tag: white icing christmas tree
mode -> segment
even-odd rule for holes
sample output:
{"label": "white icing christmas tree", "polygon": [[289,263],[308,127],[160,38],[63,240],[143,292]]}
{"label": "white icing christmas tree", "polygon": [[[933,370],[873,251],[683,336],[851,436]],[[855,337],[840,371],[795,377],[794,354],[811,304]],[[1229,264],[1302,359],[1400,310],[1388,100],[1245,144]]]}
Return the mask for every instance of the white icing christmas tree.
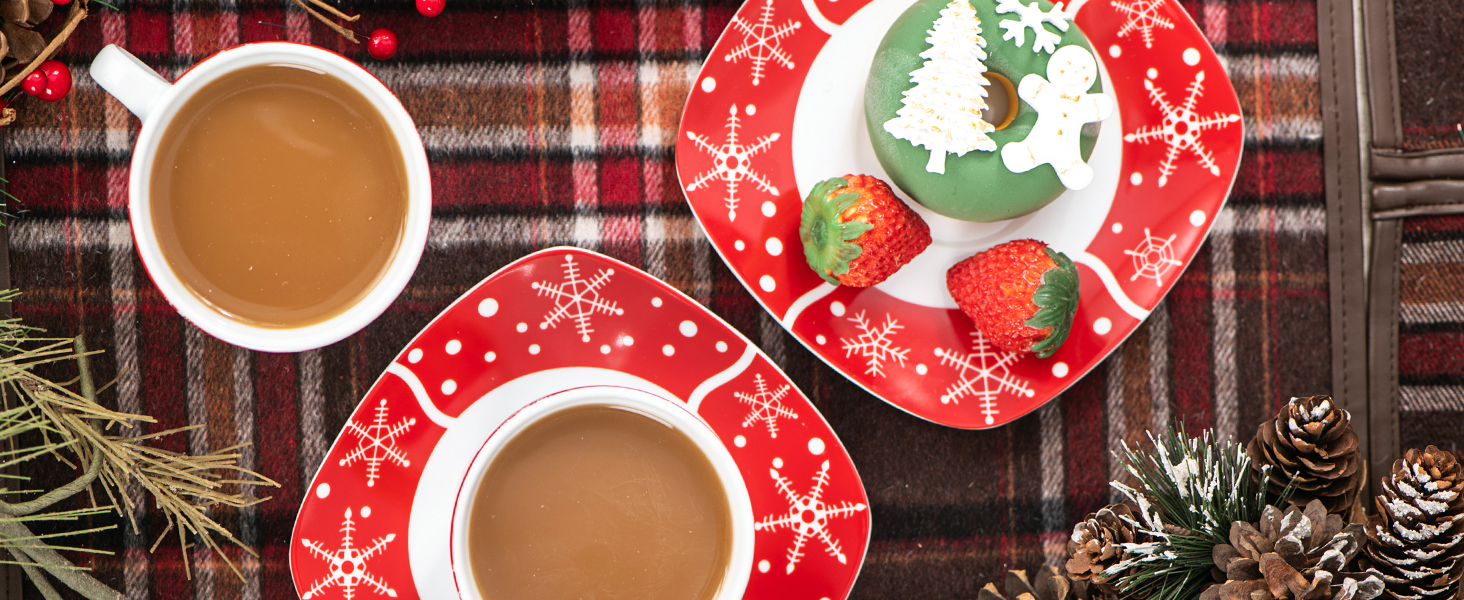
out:
{"label": "white icing christmas tree", "polygon": [[896,112],[898,116],[884,123],[884,129],[892,135],[928,149],[931,154],[926,168],[928,172],[944,174],[945,154],[953,153],[960,157],[971,150],[994,151],[997,144],[986,134],[995,128],[982,119],[988,80],[984,77],[985,41],[980,35],[980,22],[967,0],[952,0],[940,13],[926,39],[932,46],[919,55],[926,60],[920,68],[911,73],[911,82],[917,85],[904,92],[903,107]]}

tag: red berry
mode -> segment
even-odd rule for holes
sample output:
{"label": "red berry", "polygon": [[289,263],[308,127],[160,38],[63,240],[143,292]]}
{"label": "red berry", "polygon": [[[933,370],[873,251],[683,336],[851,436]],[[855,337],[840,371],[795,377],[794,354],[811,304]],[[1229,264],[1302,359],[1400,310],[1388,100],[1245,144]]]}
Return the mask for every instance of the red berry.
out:
{"label": "red berry", "polygon": [[57,5],[64,5],[68,4],[72,1],[70,0],[53,0],[53,3]]}
{"label": "red berry", "polygon": [[416,6],[419,12],[424,15],[430,17],[436,16],[442,12],[445,6],[445,0],[416,0]]}
{"label": "red berry", "polygon": [[393,56],[398,48],[398,43],[397,38],[393,32],[384,28],[380,28],[373,31],[370,35],[367,45],[368,53],[375,58],[381,60],[385,60]]}
{"label": "red berry", "polygon": [[26,93],[35,96],[39,96],[45,90],[47,81],[47,75],[43,70],[38,68],[25,77],[22,83],[22,88]]}
{"label": "red berry", "polygon": [[25,91],[47,102],[59,101],[68,94],[72,87],[72,76],[68,67],[62,62],[55,60],[46,60],[22,82]]}

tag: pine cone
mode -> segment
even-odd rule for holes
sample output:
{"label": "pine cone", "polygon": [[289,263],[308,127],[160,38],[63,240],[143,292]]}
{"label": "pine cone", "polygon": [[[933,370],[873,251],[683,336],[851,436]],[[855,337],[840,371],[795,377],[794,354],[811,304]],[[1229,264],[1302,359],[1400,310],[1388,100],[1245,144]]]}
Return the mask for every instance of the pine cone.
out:
{"label": "pine cone", "polygon": [[1390,594],[1401,600],[1414,600],[1428,598],[1449,598],[1450,594],[1461,593],[1460,580],[1464,573],[1464,512],[1464,501],[1458,492],[1464,483],[1459,464],[1453,454],[1430,445],[1425,450],[1409,449],[1403,458],[1394,462],[1391,476],[1383,481],[1383,493],[1376,498],[1378,514],[1368,522],[1366,552],[1371,564],[1369,570],[1385,582]]}
{"label": "pine cone", "polygon": [[1231,524],[1230,543],[1215,546],[1212,554],[1215,565],[1225,573],[1226,582],[1211,586],[1200,596],[1201,600],[1371,600],[1383,591],[1383,582],[1374,576],[1351,577],[1348,567],[1360,551],[1364,540],[1364,527],[1360,524],[1344,526],[1341,516],[1327,513],[1321,500],[1312,500],[1304,510],[1293,506],[1283,512],[1273,506],[1265,506],[1260,522],[1253,524],[1238,521]]}
{"label": "pine cone", "polygon": [[1272,466],[1268,483],[1270,494],[1279,495],[1295,477],[1296,488],[1289,502],[1302,508],[1316,498],[1322,501],[1328,513],[1342,515],[1346,522],[1361,522],[1361,513],[1358,496],[1365,480],[1366,470],[1360,457],[1358,438],[1351,425],[1349,413],[1335,406],[1330,396],[1313,396],[1305,398],[1292,398],[1273,420],[1262,424],[1247,446],[1247,453],[1257,471],[1264,466]]}
{"label": "pine cone", "polygon": [[1083,587],[1082,582],[1071,581],[1055,567],[1047,566],[1037,571],[1035,584],[1030,581],[1025,570],[1009,570],[1005,583],[1006,596],[1001,595],[993,583],[987,583],[978,594],[978,600],[1053,600],[1073,600],[1087,597],[1075,595],[1076,589]]}
{"label": "pine cone", "polygon": [[1139,524],[1134,515],[1136,509],[1131,503],[1125,502],[1101,509],[1076,525],[1067,546],[1069,558],[1065,564],[1066,576],[1075,582],[1082,582],[1092,586],[1096,595],[1115,597],[1119,596],[1119,584],[1122,574],[1105,574],[1106,570],[1118,564],[1127,557],[1126,552],[1117,544],[1149,541],[1147,536],[1139,531]]}

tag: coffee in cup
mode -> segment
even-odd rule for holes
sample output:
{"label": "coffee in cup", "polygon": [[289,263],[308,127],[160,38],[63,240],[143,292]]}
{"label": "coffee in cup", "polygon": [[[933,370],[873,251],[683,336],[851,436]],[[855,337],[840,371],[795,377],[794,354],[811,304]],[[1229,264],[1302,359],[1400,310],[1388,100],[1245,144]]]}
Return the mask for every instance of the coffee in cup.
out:
{"label": "coffee in cup", "polygon": [[523,600],[546,598],[595,598],[603,600],[723,600],[740,597],[751,561],[750,507],[740,475],[713,433],[683,409],[648,394],[620,388],[599,387],[573,390],[538,401],[511,418],[490,438],[466,477],[454,516],[453,566],[464,599]]}
{"label": "coffee in cup", "polygon": [[401,240],[408,204],[407,178],[401,153],[383,117],[363,95],[339,79],[320,71],[287,64],[268,64],[233,70],[206,84],[182,105],[164,130],[152,168],[150,217],[165,260],[187,289],[202,302],[230,318],[265,327],[289,328],[317,323],[340,314],[363,297],[382,276]]}

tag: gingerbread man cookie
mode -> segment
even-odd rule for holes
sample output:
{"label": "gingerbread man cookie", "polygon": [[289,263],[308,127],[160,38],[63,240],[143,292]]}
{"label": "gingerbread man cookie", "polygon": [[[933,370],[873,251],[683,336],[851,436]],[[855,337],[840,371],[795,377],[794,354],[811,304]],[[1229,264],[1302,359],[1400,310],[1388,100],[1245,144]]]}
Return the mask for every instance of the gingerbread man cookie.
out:
{"label": "gingerbread man cookie", "polygon": [[1094,171],[1083,161],[1080,150],[1080,132],[1084,124],[1105,119],[1113,112],[1114,104],[1111,98],[1103,94],[1087,94],[1098,76],[1097,64],[1091,53],[1079,46],[1068,45],[1060,48],[1051,56],[1047,66],[1047,80],[1036,74],[1027,74],[1018,85],[1018,96],[1038,112],[1038,118],[1027,137],[1021,141],[1008,143],[1002,147],[1001,154],[1005,166],[1014,173],[1026,172],[1042,164],[1051,164],[1063,185],[1069,189],[1082,189],[1092,181]]}

